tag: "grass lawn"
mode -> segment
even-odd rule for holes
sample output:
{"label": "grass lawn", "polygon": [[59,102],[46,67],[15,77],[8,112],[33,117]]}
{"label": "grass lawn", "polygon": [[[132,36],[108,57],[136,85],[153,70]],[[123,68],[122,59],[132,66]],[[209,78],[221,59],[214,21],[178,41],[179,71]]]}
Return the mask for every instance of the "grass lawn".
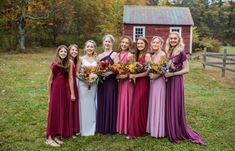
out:
{"label": "grass lawn", "polygon": [[[185,76],[185,83],[187,122],[189,126],[199,133],[206,143],[205,148],[198,145],[185,142],[178,144],[170,143],[166,138],[162,139],[156,139],[149,136],[143,138],[132,140],[126,140],[124,135],[97,135],[89,137],[79,137],[75,139],[71,139],[65,140],[65,144],[57,150],[107,150],[111,151],[118,150],[124,151],[163,150],[178,150],[180,151],[191,150],[224,151],[235,150],[235,74],[226,71],[226,78],[220,78],[221,71],[216,69],[208,68],[204,71],[200,62],[190,61],[190,66],[191,72]],[[48,76],[50,63],[54,56],[54,50],[50,49],[44,49],[37,53],[25,54],[0,54],[0,150],[8,151],[35,150],[56,150],[45,145],[45,133],[47,118],[47,111],[48,107],[46,82]]]}

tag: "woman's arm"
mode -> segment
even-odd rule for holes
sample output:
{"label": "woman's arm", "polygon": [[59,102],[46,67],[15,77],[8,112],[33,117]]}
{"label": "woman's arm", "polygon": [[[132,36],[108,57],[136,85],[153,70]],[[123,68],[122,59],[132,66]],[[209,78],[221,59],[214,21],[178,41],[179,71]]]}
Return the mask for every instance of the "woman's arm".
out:
{"label": "woman's arm", "polygon": [[188,60],[185,60],[183,63],[182,69],[180,71],[174,72],[170,72],[165,74],[165,77],[170,77],[174,76],[181,75],[185,74],[189,72],[189,64]]}
{"label": "woman's arm", "polygon": [[53,74],[51,70],[50,71],[49,76],[47,81],[48,95],[48,102],[49,104],[50,100],[51,86],[53,81]]}
{"label": "woman's arm", "polygon": [[72,67],[73,69],[73,63],[70,59],[69,64],[70,62],[69,73],[69,84],[71,95],[71,100],[74,101],[75,101],[74,88],[73,74]]}
{"label": "woman's arm", "polygon": [[79,78],[79,74],[81,67],[81,58],[79,58],[79,59],[76,66],[76,77]]}

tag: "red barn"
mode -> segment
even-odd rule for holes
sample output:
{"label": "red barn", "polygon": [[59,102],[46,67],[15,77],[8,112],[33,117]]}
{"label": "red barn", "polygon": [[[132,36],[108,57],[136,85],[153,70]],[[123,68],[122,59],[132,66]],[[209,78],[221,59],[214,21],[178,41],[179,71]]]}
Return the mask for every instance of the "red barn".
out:
{"label": "red barn", "polygon": [[182,35],[185,45],[185,51],[188,53],[192,53],[192,27],[194,23],[190,12],[189,8],[185,7],[170,7],[148,6],[141,6],[129,5],[125,5],[124,7],[123,20],[123,35],[127,35],[133,38],[133,42],[135,42],[138,37],[142,36],[147,38],[149,42],[151,41],[152,37],[157,35],[160,36],[166,41],[170,31],[178,32]]}

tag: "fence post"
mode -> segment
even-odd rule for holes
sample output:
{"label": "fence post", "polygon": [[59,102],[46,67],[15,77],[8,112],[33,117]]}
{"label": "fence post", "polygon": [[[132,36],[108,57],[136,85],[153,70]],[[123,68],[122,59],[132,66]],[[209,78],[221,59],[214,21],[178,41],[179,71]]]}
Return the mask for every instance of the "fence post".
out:
{"label": "fence post", "polygon": [[203,67],[205,70],[206,64],[206,56],[207,48],[205,47],[203,51]]}
{"label": "fence post", "polygon": [[225,75],[226,61],[227,53],[227,49],[225,47],[223,57],[223,64],[222,73],[222,77],[226,76]]}

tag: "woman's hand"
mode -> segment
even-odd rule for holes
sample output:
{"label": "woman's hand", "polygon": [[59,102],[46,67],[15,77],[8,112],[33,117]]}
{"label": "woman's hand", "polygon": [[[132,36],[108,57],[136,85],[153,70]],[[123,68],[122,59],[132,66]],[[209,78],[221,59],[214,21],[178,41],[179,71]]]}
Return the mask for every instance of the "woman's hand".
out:
{"label": "woman's hand", "polygon": [[103,75],[101,76],[106,77],[110,75],[114,73],[110,71],[107,72],[101,74]]}
{"label": "woman's hand", "polygon": [[159,74],[149,73],[149,76],[151,80],[159,77],[161,75]]}
{"label": "woman's hand", "polygon": [[128,75],[126,74],[119,74],[121,75],[117,75],[116,78],[119,79],[124,79],[128,78]]}
{"label": "woman's hand", "polygon": [[167,72],[169,73],[165,73],[165,77],[167,78],[171,77],[175,75],[174,72]]}
{"label": "woman's hand", "polygon": [[75,98],[74,94],[71,94],[71,100],[74,101],[75,101],[76,98]]}

